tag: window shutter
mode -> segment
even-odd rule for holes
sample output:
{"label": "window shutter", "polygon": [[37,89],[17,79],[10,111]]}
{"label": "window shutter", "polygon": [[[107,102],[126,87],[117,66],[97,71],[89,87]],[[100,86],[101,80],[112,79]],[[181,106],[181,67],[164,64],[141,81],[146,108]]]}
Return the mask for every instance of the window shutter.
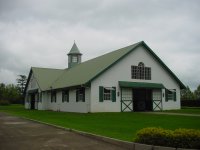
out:
{"label": "window shutter", "polygon": [[116,87],[111,87],[115,90],[112,90],[112,102],[116,102]]}
{"label": "window shutter", "polygon": [[37,93],[36,98],[37,96],[37,100],[35,101],[39,102],[39,93]]}
{"label": "window shutter", "polygon": [[57,100],[57,93],[55,91],[55,103]]}
{"label": "window shutter", "polygon": [[103,86],[99,86],[99,102],[103,102]]}
{"label": "window shutter", "polygon": [[176,91],[174,91],[173,94],[174,101],[176,101]]}
{"label": "window shutter", "polygon": [[76,102],[78,102],[78,98],[79,90],[77,88],[76,93]]}
{"label": "window shutter", "polygon": [[50,95],[51,97],[51,102],[53,102],[52,97],[52,91]]}
{"label": "window shutter", "polygon": [[165,89],[165,100],[167,103],[168,99],[168,91],[169,90]]}
{"label": "window shutter", "polygon": [[64,102],[64,91],[62,91],[62,102]]}
{"label": "window shutter", "polygon": [[85,88],[83,88],[83,102],[85,102]]}
{"label": "window shutter", "polygon": [[42,92],[40,92],[40,102],[42,102]]}
{"label": "window shutter", "polygon": [[69,90],[67,90],[67,102],[69,102]]}

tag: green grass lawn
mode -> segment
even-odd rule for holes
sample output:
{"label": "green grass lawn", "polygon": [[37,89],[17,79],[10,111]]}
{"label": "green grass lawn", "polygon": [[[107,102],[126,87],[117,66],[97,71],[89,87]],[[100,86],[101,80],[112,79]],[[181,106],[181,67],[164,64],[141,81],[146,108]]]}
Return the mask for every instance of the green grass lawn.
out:
{"label": "green grass lawn", "polygon": [[193,114],[199,114],[200,116],[200,108],[198,107],[182,107],[182,109],[178,110],[168,110],[163,112],[167,112],[178,113]]}
{"label": "green grass lawn", "polygon": [[75,129],[92,133],[110,137],[114,138],[128,141],[132,141],[135,137],[136,132],[140,129],[147,127],[161,127],[166,129],[187,128],[200,129],[200,117],[186,116],[167,115],[149,114],[132,112],[122,113],[89,113],[85,114],[75,113],[59,112],[47,111],[29,110],[25,110],[23,106],[19,105],[13,105],[9,106],[0,106],[0,111],[9,113],[10,114],[22,117],[26,117],[49,123],[69,128]]}

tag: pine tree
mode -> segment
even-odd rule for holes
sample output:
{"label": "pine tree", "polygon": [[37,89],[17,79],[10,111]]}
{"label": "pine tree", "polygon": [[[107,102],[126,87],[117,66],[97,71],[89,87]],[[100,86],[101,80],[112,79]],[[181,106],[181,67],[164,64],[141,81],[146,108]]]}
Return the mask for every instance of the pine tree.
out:
{"label": "pine tree", "polygon": [[17,84],[19,88],[21,94],[23,95],[25,88],[26,83],[27,81],[27,77],[24,75],[17,75],[20,77],[15,80],[17,80]]}

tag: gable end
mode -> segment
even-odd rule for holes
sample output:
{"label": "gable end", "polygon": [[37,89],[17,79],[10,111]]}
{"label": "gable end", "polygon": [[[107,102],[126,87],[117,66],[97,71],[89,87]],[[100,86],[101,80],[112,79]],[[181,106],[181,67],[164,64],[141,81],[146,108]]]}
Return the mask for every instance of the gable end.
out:
{"label": "gable end", "polygon": [[129,54],[134,51],[134,50],[140,46],[141,46],[145,47],[148,51],[160,64],[168,73],[169,71],[169,74],[177,81],[180,86],[181,89],[185,89],[186,88],[185,86],[178,78],[164,63],[153,51],[150,47],[148,47],[146,43],[143,41],[140,42],[133,48],[117,60],[107,67],[102,71],[100,73],[96,75],[91,79],[87,82],[86,81],[86,85],[88,85],[95,79],[109,69],[120,61],[124,58]]}

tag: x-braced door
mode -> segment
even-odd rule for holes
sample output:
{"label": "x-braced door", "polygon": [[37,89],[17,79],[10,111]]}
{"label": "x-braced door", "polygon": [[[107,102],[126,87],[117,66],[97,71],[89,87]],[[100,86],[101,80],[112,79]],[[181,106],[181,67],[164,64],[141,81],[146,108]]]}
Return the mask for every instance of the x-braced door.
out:
{"label": "x-braced door", "polygon": [[121,112],[124,112],[133,111],[133,102],[132,89],[126,88],[122,88],[121,91]]}
{"label": "x-braced door", "polygon": [[153,111],[160,110],[162,110],[162,90],[160,89],[155,90],[151,91],[153,92],[152,95],[153,99],[152,97],[153,101]]}

